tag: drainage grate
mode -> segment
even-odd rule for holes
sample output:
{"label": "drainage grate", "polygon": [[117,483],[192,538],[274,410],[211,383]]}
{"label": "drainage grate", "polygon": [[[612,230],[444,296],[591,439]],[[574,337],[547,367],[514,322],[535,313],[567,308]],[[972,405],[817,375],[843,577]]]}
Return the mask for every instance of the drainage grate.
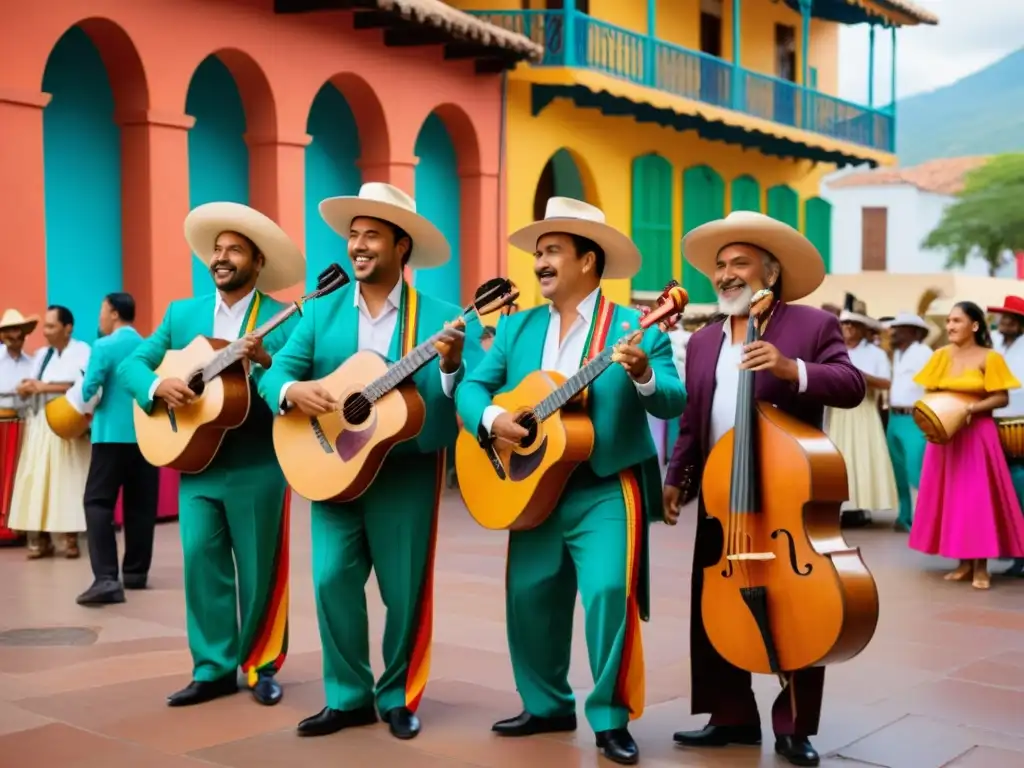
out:
{"label": "drainage grate", "polygon": [[0,646],[17,647],[76,646],[85,646],[94,644],[98,638],[98,633],[91,629],[83,627],[53,627],[51,628],[36,628],[14,629],[0,632]]}

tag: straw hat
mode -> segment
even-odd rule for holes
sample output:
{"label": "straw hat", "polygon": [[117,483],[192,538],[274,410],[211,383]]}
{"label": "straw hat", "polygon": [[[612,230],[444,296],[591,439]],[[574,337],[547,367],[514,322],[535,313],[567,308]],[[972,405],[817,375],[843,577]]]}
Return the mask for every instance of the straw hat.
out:
{"label": "straw hat", "polygon": [[987,310],[990,313],[1014,315],[1024,319],[1024,299],[1014,296],[1007,296],[1004,301],[1002,306],[998,307],[988,307]]}
{"label": "straw hat", "polygon": [[318,205],[323,220],[342,237],[348,239],[352,220],[358,217],[369,217],[390,223],[406,232],[414,244],[408,264],[411,268],[429,268],[443,265],[450,260],[451,252],[449,243],[437,227],[417,212],[415,200],[397,187],[381,182],[363,183],[357,196],[343,196],[327,198]]}
{"label": "straw hat", "polygon": [[734,211],[724,218],[701,225],[685,235],[682,242],[684,258],[713,282],[717,258],[722,249],[731,244],[747,244],[756,246],[772,254],[782,267],[782,301],[792,302],[807,296],[820,286],[825,276],[825,268],[821,255],[812,243],[797,230],[786,224],[763,214],[745,211]]}
{"label": "straw hat", "polygon": [[305,275],[305,259],[300,249],[275,222],[263,214],[245,205],[232,202],[212,202],[198,206],[189,213],[184,224],[185,236],[193,252],[207,263],[211,260],[217,237],[227,231],[239,233],[250,239],[265,257],[265,263],[259,275],[256,286],[260,291],[271,292],[282,290],[302,281]]}
{"label": "straw hat", "polygon": [[39,317],[35,314],[25,318],[17,309],[6,309],[0,320],[0,330],[12,328],[23,328],[26,334],[32,333],[36,327],[39,321]]}
{"label": "straw hat", "polygon": [[854,312],[848,310],[844,310],[840,312],[839,323],[854,323],[859,324],[869,329],[876,330],[881,330],[882,326],[878,321],[863,314]]}
{"label": "straw hat", "polygon": [[909,312],[901,311],[892,319],[883,325],[888,328],[904,326],[913,327],[927,331],[931,331],[931,326],[922,318]]}
{"label": "straw hat", "polygon": [[637,274],[641,265],[641,254],[634,242],[627,236],[605,222],[605,214],[598,208],[582,201],[565,197],[551,197],[547,202],[544,219],[528,225],[511,234],[508,241],[517,248],[531,254],[535,252],[538,239],[546,234],[561,233],[582,236],[598,244],[605,252],[605,268],[602,277],[608,279],[627,279]]}

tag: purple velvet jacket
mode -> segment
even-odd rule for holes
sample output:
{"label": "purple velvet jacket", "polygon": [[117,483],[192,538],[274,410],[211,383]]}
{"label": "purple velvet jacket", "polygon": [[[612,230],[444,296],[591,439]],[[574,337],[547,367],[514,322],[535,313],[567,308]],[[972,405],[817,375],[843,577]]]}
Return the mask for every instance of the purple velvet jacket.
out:
{"label": "purple velvet jacket", "polygon": [[[850,361],[836,316],[816,308],[800,305],[779,304],[776,308],[763,337],[788,358],[804,360],[807,376],[807,389],[800,394],[797,384],[783,381],[766,372],[755,373],[755,399],[773,404],[785,412],[820,429],[825,407],[854,408],[865,398],[866,386],[862,374]],[[667,471],[666,484],[682,487],[684,499],[694,495],[705,462],[713,446],[709,443],[712,401],[716,385],[715,371],[724,337],[722,320],[705,326],[689,339],[686,350],[685,384],[687,392],[687,404],[681,419],[679,435]]]}

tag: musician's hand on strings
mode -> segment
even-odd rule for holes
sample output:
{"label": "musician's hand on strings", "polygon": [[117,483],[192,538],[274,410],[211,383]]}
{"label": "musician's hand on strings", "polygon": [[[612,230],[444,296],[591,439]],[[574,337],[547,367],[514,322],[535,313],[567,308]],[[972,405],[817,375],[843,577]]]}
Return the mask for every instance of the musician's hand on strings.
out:
{"label": "musician's hand on strings", "polygon": [[263,347],[262,339],[256,336],[255,333],[249,333],[240,339],[244,356],[248,359],[258,364],[264,368],[271,368],[272,360],[270,356]]}
{"label": "musician's hand on strings", "polygon": [[768,342],[761,340],[744,347],[740,366],[740,370],[768,371],[781,380],[794,382],[798,380],[799,376],[796,362],[782,355],[776,347]]}
{"label": "musician's hand on strings", "polygon": [[681,506],[680,500],[681,496],[681,488],[671,485],[665,485],[663,492],[663,517],[666,524],[673,526],[678,522]]}
{"label": "musician's hand on strings", "polygon": [[506,443],[515,445],[520,443],[529,434],[528,430],[517,423],[515,414],[508,412],[503,412],[494,419],[491,426],[491,434],[498,440]]}
{"label": "musician's hand on strings", "polygon": [[285,399],[307,416],[319,416],[338,409],[339,403],[317,382],[310,381],[308,382],[295,382],[288,387]]}
{"label": "musician's hand on strings", "polygon": [[648,382],[652,374],[646,353],[638,346],[632,343],[622,343],[615,346],[611,358],[612,362],[619,362],[633,380],[641,384]]}
{"label": "musician's hand on strings", "polygon": [[465,324],[458,320],[453,323],[446,322],[441,337],[433,344],[441,357],[441,368],[446,373],[454,373],[458,371],[462,363],[462,356],[465,336],[463,330]]}
{"label": "musician's hand on strings", "polygon": [[169,408],[175,408],[182,407],[192,402],[195,398],[195,394],[182,379],[175,378],[169,378],[161,381],[154,393],[154,399],[158,398],[163,400]]}

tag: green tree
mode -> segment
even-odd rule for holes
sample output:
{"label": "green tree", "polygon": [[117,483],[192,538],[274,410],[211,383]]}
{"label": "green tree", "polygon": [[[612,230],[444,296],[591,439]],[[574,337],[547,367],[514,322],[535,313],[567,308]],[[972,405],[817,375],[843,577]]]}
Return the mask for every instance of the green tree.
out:
{"label": "green tree", "polygon": [[998,156],[967,174],[963,189],[957,196],[957,200],[946,209],[939,224],[923,241],[922,247],[947,251],[946,268],[963,267],[971,254],[977,252],[987,263],[990,277],[1007,261],[1007,252],[1024,251],[1024,154],[1009,154]]}

